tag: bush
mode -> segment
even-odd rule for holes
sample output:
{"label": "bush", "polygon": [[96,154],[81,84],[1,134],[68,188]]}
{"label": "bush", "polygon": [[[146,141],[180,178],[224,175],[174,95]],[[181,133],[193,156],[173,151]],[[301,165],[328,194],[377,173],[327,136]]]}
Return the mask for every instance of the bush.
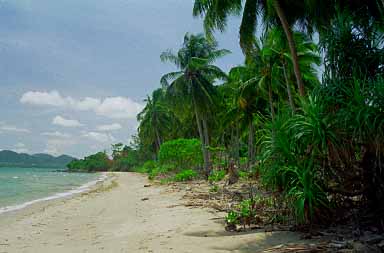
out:
{"label": "bush", "polygon": [[111,166],[111,162],[106,153],[102,152],[101,152],[96,153],[96,154],[88,156],[83,159],[79,160],[75,160],[71,162],[67,165],[68,170],[71,171],[88,172],[107,171],[109,170]]}
{"label": "bush", "polygon": [[173,166],[175,168],[182,169],[180,168],[187,169],[193,169],[201,166],[203,162],[203,158],[201,148],[201,142],[196,139],[178,139],[166,142],[161,145],[159,153],[159,160],[160,164]]}
{"label": "bush", "polygon": [[250,178],[251,174],[251,173],[244,171],[239,171],[238,174],[240,179],[246,179]]}
{"label": "bush", "polygon": [[212,171],[208,178],[208,181],[212,183],[213,182],[218,182],[224,179],[224,178],[226,174],[227,173],[223,170],[216,170]]}
{"label": "bush", "polygon": [[197,173],[193,170],[189,169],[185,170],[184,170],[178,173],[174,176],[174,180],[177,181],[189,181],[197,177]]}
{"label": "bush", "polygon": [[142,171],[148,173],[150,172],[157,167],[157,163],[155,161],[151,160],[150,160],[148,161],[147,161],[143,164],[142,169]]}
{"label": "bush", "polygon": [[152,169],[152,170],[148,172],[149,174],[148,178],[151,180],[152,180],[159,176],[164,176],[172,170],[172,168],[168,166],[159,166]]}

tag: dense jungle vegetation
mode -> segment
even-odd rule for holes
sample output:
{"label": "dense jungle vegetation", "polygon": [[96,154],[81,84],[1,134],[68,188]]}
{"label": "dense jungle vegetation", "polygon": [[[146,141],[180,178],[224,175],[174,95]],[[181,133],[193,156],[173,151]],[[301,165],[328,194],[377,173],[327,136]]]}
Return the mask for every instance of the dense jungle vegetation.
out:
{"label": "dense jungle vegetation", "polygon": [[[160,55],[161,61],[175,66],[175,72],[167,73],[161,78],[159,87],[145,101],[145,108],[137,117],[139,122],[138,133],[130,146],[114,145],[112,161],[103,153],[96,154],[103,162],[96,164],[91,162],[98,157],[92,157],[73,162],[69,167],[87,170],[138,170],[147,172],[151,178],[157,178],[161,175],[173,175],[166,180],[183,181],[201,177],[213,181],[222,179],[228,172],[230,181],[235,181],[241,175],[257,179],[267,190],[280,197],[282,208],[288,208],[298,224],[328,224],[352,209],[358,210],[356,216],[361,225],[373,224],[384,231],[384,117],[384,2],[379,0],[356,1],[328,0],[323,1],[253,0],[195,0],[193,15],[203,17],[205,34],[186,34],[178,51],[167,50]],[[232,68],[227,74],[215,64],[216,60],[231,53],[218,45],[213,36],[215,31],[224,31],[231,15],[241,16],[242,20],[239,30],[240,45],[244,54],[244,64]],[[236,213],[231,213],[228,218],[236,219]],[[257,27],[261,27],[262,34],[256,34]]]}

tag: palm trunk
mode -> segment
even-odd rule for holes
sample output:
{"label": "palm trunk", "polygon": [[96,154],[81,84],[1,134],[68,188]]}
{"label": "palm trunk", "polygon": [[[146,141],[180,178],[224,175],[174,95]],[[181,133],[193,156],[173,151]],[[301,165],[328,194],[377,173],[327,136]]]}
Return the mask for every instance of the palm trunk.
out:
{"label": "palm trunk", "polygon": [[292,30],[291,30],[283,10],[282,9],[280,5],[279,0],[274,0],[273,5],[279,18],[287,38],[292,58],[293,66],[296,79],[299,91],[300,96],[304,96],[305,95],[304,84],[302,78],[300,69],[299,64],[297,52],[293,36]]}
{"label": "palm trunk", "polygon": [[239,133],[239,124],[240,123],[236,122],[236,127],[235,132],[236,130],[235,139],[235,156],[237,168],[240,168],[240,142],[239,138],[240,140]]}
{"label": "palm trunk", "polygon": [[271,113],[271,118],[273,122],[275,115],[273,104],[272,91],[271,83],[269,83],[268,91],[269,101]]}
{"label": "palm trunk", "polygon": [[195,103],[194,101],[194,106],[196,121],[200,138],[202,147],[202,150],[204,162],[204,170],[207,177],[209,174],[209,162],[205,141],[202,125],[197,108]]}
{"label": "palm trunk", "polygon": [[203,125],[203,129],[205,144],[207,156],[208,167],[207,170],[208,174],[210,173],[211,165],[211,156],[208,148],[210,144],[208,128],[206,117],[203,117],[202,121]]}
{"label": "palm trunk", "polygon": [[157,129],[155,131],[156,135],[156,139],[157,151],[159,151],[161,146],[161,141],[159,133]]}
{"label": "palm trunk", "polygon": [[283,70],[284,76],[286,83],[287,93],[289,101],[290,106],[293,112],[295,111],[295,108],[293,100],[291,91],[288,77],[286,71],[286,65],[284,60],[283,66]]}
{"label": "palm trunk", "polygon": [[248,164],[247,166],[249,170],[250,170],[252,163],[253,165],[254,159],[254,147],[253,143],[254,135],[254,129],[253,120],[251,120],[250,124],[249,122],[249,127],[248,144]]}

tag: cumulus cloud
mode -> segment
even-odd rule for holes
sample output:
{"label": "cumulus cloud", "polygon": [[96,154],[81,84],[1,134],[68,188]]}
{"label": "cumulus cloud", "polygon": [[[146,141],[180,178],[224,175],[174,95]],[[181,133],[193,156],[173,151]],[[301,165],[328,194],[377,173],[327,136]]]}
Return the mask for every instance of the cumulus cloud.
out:
{"label": "cumulus cloud", "polygon": [[79,127],[84,125],[79,122],[79,121],[71,119],[67,119],[61,116],[57,116],[53,118],[52,123],[52,124],[61,126],[66,127]]}
{"label": "cumulus cloud", "polygon": [[44,92],[34,91],[30,91],[23,94],[20,100],[20,102],[25,104],[40,105],[62,106],[66,105],[67,102],[65,98],[61,97],[61,96],[58,91]]}
{"label": "cumulus cloud", "polygon": [[108,97],[104,99],[94,98],[90,97],[86,97],[81,99],[75,99],[69,96],[64,98],[58,91],[43,92],[37,91],[28,91],[22,95],[20,102],[24,104],[36,105],[43,106],[51,106],[70,109],[78,111],[92,111],[101,116],[112,118],[135,118],[137,114],[142,110],[143,106],[129,98],[120,96],[116,97]]}
{"label": "cumulus cloud", "polygon": [[91,140],[102,143],[111,143],[116,141],[116,139],[110,134],[103,133],[97,132],[86,132],[82,134],[84,135],[83,136]]}
{"label": "cumulus cloud", "polygon": [[44,132],[40,134],[43,136],[53,137],[62,138],[68,138],[72,136],[70,134],[62,133],[58,131],[54,131],[56,132]]}
{"label": "cumulus cloud", "polygon": [[9,125],[3,122],[0,122],[0,133],[2,132],[6,132],[23,133],[30,133],[30,130],[24,128],[20,128],[16,126]]}
{"label": "cumulus cloud", "polygon": [[123,127],[118,123],[112,123],[114,124],[105,125],[101,125],[97,127],[97,130],[100,131],[113,131],[121,129]]}
{"label": "cumulus cloud", "polygon": [[142,107],[140,104],[135,102],[129,98],[121,97],[110,97],[104,99],[100,106],[95,109],[96,113],[100,115],[112,118],[135,118],[137,114],[141,111]]}

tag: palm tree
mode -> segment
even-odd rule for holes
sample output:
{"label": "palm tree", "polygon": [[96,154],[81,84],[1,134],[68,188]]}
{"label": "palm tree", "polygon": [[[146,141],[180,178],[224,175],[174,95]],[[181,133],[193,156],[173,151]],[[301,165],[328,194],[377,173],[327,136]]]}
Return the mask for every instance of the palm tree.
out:
{"label": "palm tree", "polygon": [[145,144],[152,146],[153,144],[156,153],[158,152],[163,141],[167,133],[170,132],[171,125],[174,120],[172,113],[166,105],[164,101],[164,93],[162,89],[156,89],[152,94],[152,99],[149,95],[146,100],[145,98],[146,105],[142,111],[138,114],[137,119],[139,122],[138,133],[142,140],[144,140]]}
{"label": "palm tree", "polygon": [[[282,76],[278,79],[284,81],[281,86],[285,83],[285,88],[287,95],[289,104],[292,110],[295,111],[295,107],[294,98],[295,92],[293,92],[291,86],[294,76],[292,76],[293,72],[293,69],[290,52],[287,42],[284,38],[283,32],[280,28],[276,27],[268,30],[266,37],[264,42],[271,52],[276,55],[275,60],[273,63],[275,70],[273,75]],[[299,59],[299,63],[303,78],[303,81],[306,86],[312,88],[319,84],[316,70],[314,67],[315,65],[320,66],[321,60],[316,44],[303,33],[295,32],[294,37]]]}
{"label": "palm tree", "polygon": [[[229,73],[228,83],[226,85],[231,91],[231,100],[226,116],[226,122],[235,126],[235,132],[237,133],[240,127],[242,129],[247,129],[244,132],[248,133],[248,162],[247,166],[249,169],[255,159],[255,147],[254,143],[255,135],[255,116],[262,114],[265,107],[265,100],[262,95],[256,81],[254,69],[250,65],[245,65],[232,68]],[[235,135],[239,138],[239,134]],[[235,144],[238,148],[238,143]]]}
{"label": "palm tree", "polygon": [[219,50],[216,42],[207,40],[202,34],[195,35],[187,33],[184,38],[184,42],[182,47],[175,55],[171,50],[161,53],[161,60],[164,62],[171,62],[180,70],[166,74],[161,79],[162,86],[167,89],[167,94],[173,97],[175,104],[187,110],[190,109],[194,112],[197,127],[202,145],[202,149],[204,160],[204,168],[207,175],[210,173],[210,156],[208,148],[210,142],[208,125],[208,121],[211,116],[211,110],[215,105],[215,95],[216,91],[212,83],[217,79],[226,79],[226,74],[217,67],[212,64],[215,60],[229,53],[229,50]]}
{"label": "palm tree", "polygon": [[285,33],[288,43],[292,58],[293,67],[299,92],[302,97],[305,94],[304,85],[301,74],[293,33],[291,27],[297,20],[294,15],[291,19],[287,19],[286,10],[292,10],[296,4],[290,2],[289,5],[285,4],[284,6],[290,6],[282,9],[282,5],[279,0],[246,0],[243,9],[242,0],[213,0],[209,1],[205,0],[195,0],[193,14],[194,16],[205,15],[204,24],[206,30],[209,35],[213,29],[225,30],[225,28],[228,16],[232,14],[239,15],[243,10],[242,18],[242,22],[240,26],[240,45],[245,53],[252,49],[254,42],[254,34],[256,29],[259,13],[263,17],[267,25],[276,24],[276,19],[277,17]]}
{"label": "palm tree", "polygon": [[298,25],[309,32],[313,32],[316,28],[321,33],[326,30],[337,15],[341,10],[348,11],[355,14],[355,22],[362,24],[372,21],[378,23],[382,28],[384,5],[384,0],[372,0],[362,1],[358,0],[344,1],[335,0],[307,1],[270,0],[195,0],[193,12],[193,16],[205,16],[204,21],[204,26],[207,34],[211,34],[214,29],[218,29],[222,32],[226,27],[228,16],[242,14],[242,21],[240,27],[240,44],[244,52],[246,52],[253,47],[254,35],[259,17],[263,18],[264,24],[267,28],[272,26],[279,25],[283,28],[288,43],[295,76],[300,96],[304,96],[305,91],[299,63],[299,59],[292,29],[293,25]]}

